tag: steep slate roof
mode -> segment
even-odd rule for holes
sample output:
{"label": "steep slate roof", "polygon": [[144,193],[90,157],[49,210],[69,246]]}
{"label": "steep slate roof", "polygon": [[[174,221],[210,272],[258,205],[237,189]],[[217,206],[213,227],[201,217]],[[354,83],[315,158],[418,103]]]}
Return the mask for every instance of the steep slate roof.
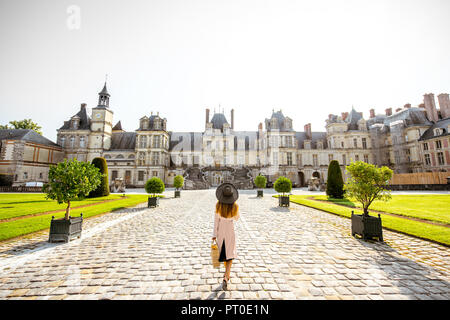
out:
{"label": "steep slate roof", "polygon": [[112,135],[111,149],[109,150],[133,150],[135,149],[136,141],[136,133],[134,132],[114,132]]}
{"label": "steep slate roof", "polygon": [[[90,119],[87,113],[86,107],[81,107],[80,111],[74,116],[78,116],[80,119],[78,130],[90,130]],[[70,120],[68,121],[64,121],[64,125],[58,130],[69,130],[73,129],[70,126]]]}
{"label": "steep slate roof", "polygon": [[434,134],[434,129],[439,128],[443,129],[443,133],[438,137],[448,136],[449,134],[448,130],[450,123],[450,118],[445,118],[447,119],[440,120],[435,123],[423,133],[423,134],[419,139],[419,141],[427,140],[435,137]]}
{"label": "steep slate roof", "polygon": [[[323,140],[323,149],[327,148],[327,145],[326,132],[312,132],[311,135],[312,135],[311,142],[311,149],[316,149],[318,140]],[[295,135],[297,139],[298,147],[300,149],[304,149],[304,141],[307,140],[306,133],[304,132],[296,132]]]}
{"label": "steep slate roof", "polygon": [[60,146],[48,139],[30,129],[2,129],[0,132],[0,140],[17,140],[34,143],[54,147],[60,147]]}
{"label": "steep slate roof", "polygon": [[275,128],[271,128],[270,123],[273,118],[277,119],[278,125],[278,129],[281,131],[293,131],[293,129],[289,129],[285,128],[285,121],[286,117],[283,114],[281,110],[277,111],[278,112],[273,111],[270,119],[266,119],[266,123],[269,122],[269,129],[273,129]]}
{"label": "steep slate roof", "polygon": [[362,115],[353,108],[352,109],[351,111],[345,120],[349,125],[348,126],[348,130],[358,130],[358,121],[362,119]]}
{"label": "steep slate roof", "polygon": [[211,121],[212,124],[214,129],[218,129],[222,130],[223,128],[223,126],[226,122],[228,125],[228,123],[224,114],[220,113],[215,113],[212,118]]}
{"label": "steep slate roof", "polygon": [[117,122],[116,125],[111,129],[114,130],[123,130],[121,125],[121,121]]}

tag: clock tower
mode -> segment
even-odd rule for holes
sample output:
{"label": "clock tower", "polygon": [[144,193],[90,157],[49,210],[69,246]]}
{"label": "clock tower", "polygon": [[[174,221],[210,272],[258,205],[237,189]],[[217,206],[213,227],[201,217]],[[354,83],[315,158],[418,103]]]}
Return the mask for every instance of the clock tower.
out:
{"label": "clock tower", "polygon": [[103,156],[103,152],[110,149],[111,145],[112,134],[112,130],[113,112],[109,108],[109,101],[110,95],[107,90],[106,81],[102,90],[99,94],[98,106],[92,109],[91,126],[90,125],[91,133],[89,139],[89,157],[88,161],[90,161],[94,158]]}

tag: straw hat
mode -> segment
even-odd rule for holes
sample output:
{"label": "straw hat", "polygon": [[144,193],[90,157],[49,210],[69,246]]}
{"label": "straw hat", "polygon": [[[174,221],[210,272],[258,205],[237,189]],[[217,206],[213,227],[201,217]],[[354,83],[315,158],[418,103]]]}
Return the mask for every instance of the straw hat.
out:
{"label": "straw hat", "polygon": [[216,196],[219,202],[226,204],[232,204],[237,200],[239,196],[238,191],[234,185],[230,183],[224,183],[217,187],[216,192]]}

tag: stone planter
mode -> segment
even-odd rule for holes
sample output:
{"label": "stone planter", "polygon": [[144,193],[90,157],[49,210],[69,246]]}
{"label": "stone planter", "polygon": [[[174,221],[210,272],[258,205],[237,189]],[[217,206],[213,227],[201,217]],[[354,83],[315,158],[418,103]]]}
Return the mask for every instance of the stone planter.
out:
{"label": "stone planter", "polygon": [[377,217],[359,215],[355,215],[353,210],[352,212],[351,220],[352,224],[352,236],[355,236],[357,234],[361,236],[363,240],[378,238],[379,241],[383,242],[382,228],[381,217],[379,213]]}
{"label": "stone planter", "polygon": [[71,217],[67,220],[63,218],[61,219],[54,219],[54,216],[52,217],[49,236],[49,242],[56,242],[63,241],[67,243],[74,238],[78,238],[81,237],[83,217],[81,212],[80,217]]}
{"label": "stone planter", "polygon": [[280,196],[278,197],[279,201],[279,206],[282,207],[289,207],[290,203],[289,198],[289,196]]}
{"label": "stone planter", "polygon": [[174,191],[174,196],[175,198],[179,198],[180,196],[180,192],[181,191],[178,190]]}
{"label": "stone planter", "polygon": [[148,208],[153,208],[159,206],[159,197],[149,197],[148,200]]}
{"label": "stone planter", "polygon": [[257,190],[257,195],[258,199],[260,196],[262,199],[263,195],[263,190]]}

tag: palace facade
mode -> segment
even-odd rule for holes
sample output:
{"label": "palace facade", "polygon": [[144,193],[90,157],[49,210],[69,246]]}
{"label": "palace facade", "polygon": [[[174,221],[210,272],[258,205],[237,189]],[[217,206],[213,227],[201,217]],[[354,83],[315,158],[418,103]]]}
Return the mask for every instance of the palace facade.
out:
{"label": "palace facade", "polygon": [[234,109],[229,118],[221,111],[211,114],[209,109],[205,109],[205,126],[202,131],[194,132],[169,131],[166,119],[158,112],[142,116],[137,130],[131,132],[123,130],[120,120],[113,125],[113,111],[109,105],[110,95],[105,84],[98,97],[98,105],[89,113],[86,104],[57,130],[57,143],[64,150],[65,158],[89,161],[100,156],[107,160],[110,181],[120,177],[128,187],[142,187],[147,179],[158,176],[170,187],[176,174],[184,175],[186,179],[185,188],[207,188],[225,182],[232,182],[241,188],[253,188],[252,179],[259,174],[266,175],[271,183],[281,174],[291,179],[296,187],[304,186],[311,177],[318,177],[322,183],[326,181],[328,165],[331,160],[338,160],[343,168],[352,161],[360,160],[378,165],[385,165],[400,173],[450,170],[450,103],[448,94],[440,94],[438,98],[440,109],[436,108],[434,94],[424,94],[424,103],[414,107],[408,104],[393,111],[391,107],[382,114],[376,114],[372,108],[368,119],[354,109],[339,115],[329,114],[324,131],[313,131],[310,124],[305,124],[302,132],[293,129],[293,119],[284,115],[281,110],[275,111],[252,131],[239,131],[234,128]]}

